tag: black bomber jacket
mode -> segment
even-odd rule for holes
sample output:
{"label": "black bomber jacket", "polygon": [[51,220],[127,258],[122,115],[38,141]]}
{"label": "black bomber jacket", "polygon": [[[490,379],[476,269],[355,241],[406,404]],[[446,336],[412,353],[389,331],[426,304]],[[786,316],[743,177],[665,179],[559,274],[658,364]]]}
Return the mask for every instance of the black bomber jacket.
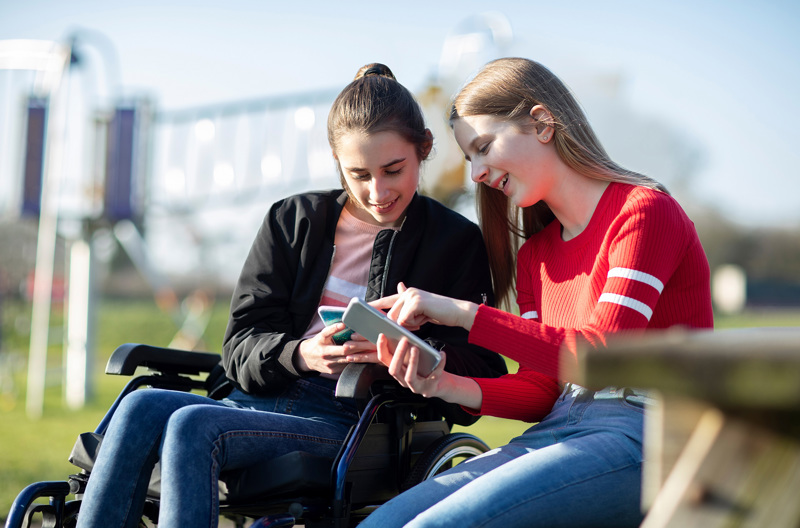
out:
{"label": "black bomber jacket", "polygon": [[[334,238],[337,221],[347,198],[345,190],[302,193],[279,201],[269,209],[246,260],[232,298],[231,313],[223,343],[223,363],[227,377],[247,393],[269,393],[281,390],[298,378],[316,374],[298,371],[294,362],[294,354],[319,305],[334,255]],[[383,230],[377,235],[373,250],[366,297],[367,301],[395,293],[399,282],[431,292],[475,302],[493,302],[487,254],[480,231],[476,225],[433,199],[417,194],[411,202],[401,230]],[[494,377],[506,373],[505,363],[498,354],[467,343],[467,333],[464,329],[427,324],[416,333],[447,353],[446,370],[463,376]],[[449,405],[448,418],[459,423],[472,423],[476,418]]]}

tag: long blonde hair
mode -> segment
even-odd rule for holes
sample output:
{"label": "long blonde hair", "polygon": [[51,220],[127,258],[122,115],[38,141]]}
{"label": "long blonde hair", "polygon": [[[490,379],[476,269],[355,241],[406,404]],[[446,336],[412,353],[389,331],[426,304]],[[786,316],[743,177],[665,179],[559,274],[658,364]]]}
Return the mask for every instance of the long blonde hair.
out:
{"label": "long blonde hair", "polygon": [[[529,127],[530,110],[537,105],[543,106],[553,118],[540,123],[554,128],[553,141],[559,157],[570,168],[585,176],[605,181],[629,183],[668,192],[660,183],[646,176],[623,168],[610,159],[592,129],[581,107],[565,84],[547,68],[532,60],[521,58],[504,58],[490,62],[469,82],[461,89],[454,99],[449,116],[451,126],[456,119],[467,116],[486,115],[511,122],[525,131]],[[497,303],[508,306],[510,293],[514,287],[516,271],[516,253],[521,243],[550,223],[555,218],[545,202],[521,209],[512,204],[504,194],[480,184],[477,189],[478,215],[489,256]]]}

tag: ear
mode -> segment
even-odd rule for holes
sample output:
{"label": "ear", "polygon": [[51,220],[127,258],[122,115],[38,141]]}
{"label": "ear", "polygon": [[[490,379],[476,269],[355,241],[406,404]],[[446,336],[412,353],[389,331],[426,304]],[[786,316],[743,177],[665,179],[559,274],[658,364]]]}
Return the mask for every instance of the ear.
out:
{"label": "ear", "polygon": [[335,150],[332,149],[332,155],[334,159],[338,162],[338,157]]}
{"label": "ear", "polygon": [[542,143],[546,143],[550,141],[554,134],[553,135],[555,129],[553,125],[554,121],[552,114],[542,105],[536,105],[530,109],[530,116],[534,121],[537,137]]}
{"label": "ear", "polygon": [[423,154],[421,160],[426,160],[431,151],[433,143],[433,136],[430,130],[426,128],[425,131],[425,135],[427,139],[426,144],[423,146],[422,153]]}

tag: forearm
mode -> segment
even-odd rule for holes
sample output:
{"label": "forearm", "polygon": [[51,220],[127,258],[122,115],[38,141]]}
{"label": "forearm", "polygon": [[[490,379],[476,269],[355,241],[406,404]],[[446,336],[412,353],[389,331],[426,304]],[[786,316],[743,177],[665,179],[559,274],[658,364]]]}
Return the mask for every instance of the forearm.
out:
{"label": "forearm", "polygon": [[242,339],[234,339],[224,344],[223,351],[223,365],[226,371],[227,377],[234,381],[247,392],[256,393],[274,389],[302,376],[293,363],[294,351],[300,341],[292,340],[282,340],[278,334],[249,336]]}
{"label": "forearm", "polygon": [[521,366],[519,371],[515,374],[511,374],[498,378],[479,378],[474,380],[480,387],[482,395],[482,404],[479,414],[503,418],[520,420],[526,422],[537,422],[542,420],[551,410],[554,403],[560,394],[562,388],[556,379],[546,376]]}
{"label": "forearm", "polygon": [[531,320],[489,307],[480,307],[469,335],[469,342],[498,352],[522,365],[526,366],[553,378],[562,379],[561,363],[566,361],[574,364],[577,360],[576,354],[579,343],[593,347],[602,346],[609,335],[623,332],[634,333],[644,331],[646,320],[637,313],[631,310],[621,313],[610,303],[599,303],[590,321],[579,328],[566,328],[550,326],[535,320]]}
{"label": "forearm", "polygon": [[482,405],[482,392],[480,386],[473,379],[455,375],[447,372],[443,372],[441,381],[438,385],[436,394],[431,395],[439,398],[447,402],[457,404],[470,409],[479,410]]}

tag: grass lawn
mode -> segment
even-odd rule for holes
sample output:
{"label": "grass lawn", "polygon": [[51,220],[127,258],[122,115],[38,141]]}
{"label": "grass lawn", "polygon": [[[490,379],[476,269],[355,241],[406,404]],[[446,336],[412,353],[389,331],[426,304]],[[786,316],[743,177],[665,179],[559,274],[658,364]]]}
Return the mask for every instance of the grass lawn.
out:
{"label": "grass lawn", "polygon": [[[0,498],[0,520],[4,520],[14,498],[21,489],[32,482],[46,480],[64,480],[68,474],[76,472],[77,468],[68,463],[67,458],[78,433],[93,430],[111,403],[128,379],[104,375],[103,370],[108,357],[117,345],[127,342],[140,342],[162,346],[169,345],[177,330],[169,317],[159,311],[153,302],[103,300],[98,311],[97,356],[94,361],[95,393],[88,405],[80,410],[68,410],[63,402],[61,380],[61,344],[54,342],[49,350],[47,386],[42,419],[30,420],[25,411],[25,382],[27,355],[27,338],[24,334],[25,324],[29,328],[29,307],[8,304],[4,307],[3,320],[5,341],[0,369]],[[800,326],[800,311],[776,311],[772,312],[756,312],[734,317],[718,317],[717,328],[746,326]],[[529,424],[489,417],[485,417],[467,430],[483,439],[492,447],[501,445],[528,428]],[[203,338],[209,351],[218,351],[227,319],[228,303],[220,300],[213,308],[211,319]],[[61,324],[60,315],[55,313],[51,322],[55,327]],[[23,330],[21,335],[12,329]]]}

